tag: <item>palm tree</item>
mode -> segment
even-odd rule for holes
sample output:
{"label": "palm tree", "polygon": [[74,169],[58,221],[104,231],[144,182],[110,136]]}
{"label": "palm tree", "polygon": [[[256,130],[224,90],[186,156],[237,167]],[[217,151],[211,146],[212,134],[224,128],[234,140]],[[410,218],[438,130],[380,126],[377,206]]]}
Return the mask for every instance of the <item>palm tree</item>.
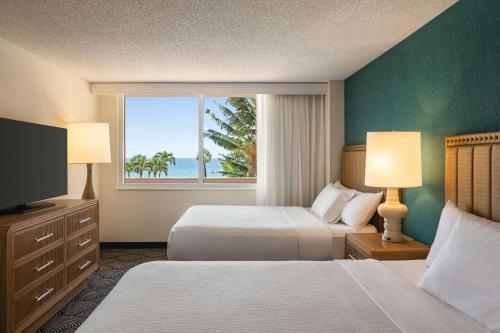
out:
{"label": "palm tree", "polygon": [[168,164],[164,163],[162,163],[159,167],[159,171],[158,171],[159,173],[159,177],[161,177],[162,171],[165,175],[165,177],[167,177],[169,170]]}
{"label": "palm tree", "polygon": [[169,175],[168,174],[168,167],[170,163],[170,165],[174,165],[176,164],[176,160],[173,154],[169,152],[165,151],[161,152],[159,152],[153,157],[156,158],[159,162],[160,160],[159,166],[159,170],[158,170],[160,177],[162,172],[165,173],[165,176]]}
{"label": "palm tree", "polygon": [[148,161],[146,156],[142,155],[139,154],[132,157],[130,162],[133,166],[133,171],[137,172],[138,174],[141,179],[144,172],[147,168],[147,161]]}
{"label": "palm tree", "polygon": [[[210,139],[219,146],[229,151],[229,153],[224,155],[220,159],[223,169],[219,172],[223,175],[230,177],[255,177],[256,175],[256,118],[256,99],[253,97],[229,97],[224,104],[215,102],[224,119],[217,117],[213,111],[208,109],[204,112],[220,127],[220,131],[209,129],[203,135]],[[228,106],[232,107],[235,111],[231,110]]]}
{"label": "palm tree", "polygon": [[[212,155],[210,151],[208,149],[204,148],[203,149],[203,160],[204,176],[206,179],[207,175],[207,170],[206,166],[212,159]],[[199,155],[195,158],[198,160],[199,160]]]}
{"label": "palm tree", "polygon": [[152,171],[155,177],[155,167],[153,159],[149,159],[146,161],[145,170],[148,174],[148,178],[150,178]]}
{"label": "palm tree", "polygon": [[127,174],[127,178],[130,178],[130,173],[134,171],[134,167],[132,163],[128,162],[126,162],[125,165],[125,170]]}
{"label": "palm tree", "polygon": [[150,167],[153,173],[153,177],[154,175],[155,179],[160,172],[161,174],[163,162],[156,154],[150,161]]}

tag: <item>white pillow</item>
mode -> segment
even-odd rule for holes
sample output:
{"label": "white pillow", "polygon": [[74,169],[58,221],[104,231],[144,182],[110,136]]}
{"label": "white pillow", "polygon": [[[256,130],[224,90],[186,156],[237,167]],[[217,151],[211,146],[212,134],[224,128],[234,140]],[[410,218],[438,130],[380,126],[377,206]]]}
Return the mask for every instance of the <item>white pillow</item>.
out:
{"label": "white pillow", "polygon": [[495,332],[500,332],[500,223],[493,222],[464,212],[459,218],[448,239],[442,247],[433,263],[424,275],[419,283],[420,286],[433,295],[464,313]]}
{"label": "white pillow", "polygon": [[440,250],[449,236],[453,228],[460,217],[462,215],[463,211],[456,207],[455,203],[448,201],[442,211],[438,226],[437,232],[435,238],[425,262],[426,266],[430,267],[432,263],[438,254]]}
{"label": "white pillow", "polygon": [[[346,206],[343,211],[341,217],[341,221],[357,230],[367,225],[375,213],[383,196],[383,192],[375,193],[366,193],[354,190],[356,195]],[[337,180],[334,185],[336,187],[341,189],[350,190]]]}
{"label": "white pillow", "polygon": [[350,200],[342,212],[341,217],[342,222],[352,227],[357,230],[367,225],[372,217],[375,213],[380,202],[382,198],[383,194],[382,192],[376,193],[367,193],[360,192],[351,200]]}
{"label": "white pillow", "polygon": [[334,187],[332,184],[328,184],[318,195],[312,204],[311,211],[317,215],[323,222],[328,223],[335,223],[339,221],[342,211],[350,199],[355,195],[354,191],[350,190],[345,190]]}

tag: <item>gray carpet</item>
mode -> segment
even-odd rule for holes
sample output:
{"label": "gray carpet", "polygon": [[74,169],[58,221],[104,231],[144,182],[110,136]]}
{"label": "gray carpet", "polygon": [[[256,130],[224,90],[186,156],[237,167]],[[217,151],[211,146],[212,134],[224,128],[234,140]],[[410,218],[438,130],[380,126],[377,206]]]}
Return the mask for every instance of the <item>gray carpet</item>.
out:
{"label": "gray carpet", "polygon": [[160,260],[166,260],[166,249],[106,249],[101,251],[101,265],[99,270],[92,275],[87,284],[87,288],[78,295],[45,324],[37,333],[59,332],[68,333],[74,332],[92,312],[97,306],[111,290],[127,270],[139,264],[151,261]]}

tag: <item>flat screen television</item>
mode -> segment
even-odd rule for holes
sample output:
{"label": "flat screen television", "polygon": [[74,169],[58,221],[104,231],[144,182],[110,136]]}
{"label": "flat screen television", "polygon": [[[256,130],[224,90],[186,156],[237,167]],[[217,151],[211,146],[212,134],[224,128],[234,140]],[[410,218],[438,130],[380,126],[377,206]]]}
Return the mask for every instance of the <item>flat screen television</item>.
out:
{"label": "flat screen television", "polygon": [[45,199],[67,194],[67,129],[0,118],[0,213],[21,213],[50,206],[50,203],[32,203]]}

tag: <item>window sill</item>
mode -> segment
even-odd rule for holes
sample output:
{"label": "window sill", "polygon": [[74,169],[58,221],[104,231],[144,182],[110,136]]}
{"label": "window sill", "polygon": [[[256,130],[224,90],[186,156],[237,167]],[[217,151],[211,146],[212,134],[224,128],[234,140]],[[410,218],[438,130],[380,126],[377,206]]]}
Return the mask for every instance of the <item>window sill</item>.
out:
{"label": "window sill", "polygon": [[126,179],[118,182],[117,190],[217,190],[221,189],[226,190],[228,189],[233,190],[255,190],[256,186],[256,178],[240,179],[235,178],[229,179],[205,179],[205,183],[198,183],[198,179],[194,178],[161,179],[147,178],[136,178],[134,179]]}
{"label": "window sill", "polygon": [[[124,184],[198,184],[198,178],[154,178],[145,177],[141,178],[125,178]],[[254,177],[233,177],[229,178],[203,178],[203,184],[256,184],[258,180]]]}

